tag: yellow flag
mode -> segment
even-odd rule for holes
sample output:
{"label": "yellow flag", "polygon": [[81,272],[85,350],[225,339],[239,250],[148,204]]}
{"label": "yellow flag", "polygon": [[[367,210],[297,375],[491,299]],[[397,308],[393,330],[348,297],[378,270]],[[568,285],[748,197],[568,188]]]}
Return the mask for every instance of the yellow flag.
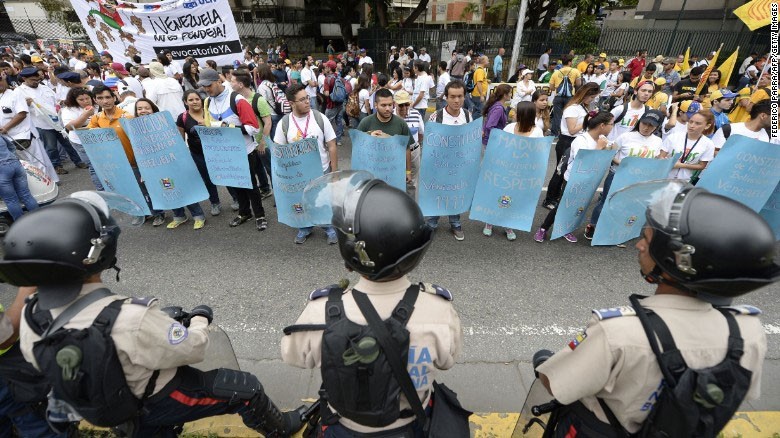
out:
{"label": "yellow flag", "polygon": [[708,77],[713,70],[715,69],[715,65],[718,59],[721,50],[723,46],[722,42],[720,46],[716,52],[712,60],[709,61],[709,65],[705,71],[702,75],[699,83],[695,92],[696,95],[700,94],[704,86],[707,82]]}
{"label": "yellow flag", "polygon": [[739,47],[739,45],[734,52],[718,67],[718,70],[721,74],[720,85],[721,89],[727,86],[731,75],[737,62]]}
{"label": "yellow flag", "polygon": [[771,18],[770,11],[771,3],[777,3],[778,0],[754,0],[734,10],[734,14],[741,19],[748,28],[752,31],[770,24]]}
{"label": "yellow flag", "polygon": [[686,72],[690,70],[691,69],[689,61],[690,57],[690,47],[687,47],[686,51],[684,55],[684,59],[681,64],[680,67],[680,73]]}

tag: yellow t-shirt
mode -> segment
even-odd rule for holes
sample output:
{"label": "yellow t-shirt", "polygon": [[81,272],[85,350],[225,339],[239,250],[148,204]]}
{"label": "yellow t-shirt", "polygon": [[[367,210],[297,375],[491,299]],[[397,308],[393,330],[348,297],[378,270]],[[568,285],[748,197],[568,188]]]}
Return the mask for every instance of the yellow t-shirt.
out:
{"label": "yellow t-shirt", "polygon": [[667,105],[669,96],[665,93],[661,92],[657,92],[648,100],[647,105],[652,109],[657,110],[663,105]]}
{"label": "yellow t-shirt", "polygon": [[588,63],[583,60],[579,64],[578,62],[577,68],[581,73],[585,73],[585,72],[587,69]]}
{"label": "yellow t-shirt", "polygon": [[[472,92],[472,96],[479,96],[486,97],[488,90],[488,85],[487,74],[484,68],[478,67],[473,74],[475,87]],[[481,83],[482,85],[482,93],[480,93],[477,86]]]}
{"label": "yellow t-shirt", "polygon": [[[731,123],[737,123],[749,121],[750,117],[749,111],[742,105],[734,104],[738,106],[728,115],[728,116]],[[754,104],[762,100],[769,99],[769,97],[765,90],[759,89],[750,95],[750,102]]]}
{"label": "yellow t-shirt", "polygon": [[581,77],[581,73],[577,69],[570,67],[564,67],[552,73],[549,84],[549,88],[551,92],[555,92],[558,88],[560,84],[563,80],[564,75],[569,77],[573,89],[572,94],[576,91],[576,79]]}

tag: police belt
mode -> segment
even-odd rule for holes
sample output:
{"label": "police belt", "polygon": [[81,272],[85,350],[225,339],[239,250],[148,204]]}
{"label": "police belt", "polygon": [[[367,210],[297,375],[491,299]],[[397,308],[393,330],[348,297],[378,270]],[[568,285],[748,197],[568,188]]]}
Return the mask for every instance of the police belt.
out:
{"label": "police belt", "polygon": [[[166,398],[176,389],[182,384],[186,373],[183,371],[189,366],[184,366],[178,368],[173,378],[167,383],[163,387],[160,391],[146,398],[144,404],[152,404],[160,401]],[[150,379],[157,379],[154,375]]]}

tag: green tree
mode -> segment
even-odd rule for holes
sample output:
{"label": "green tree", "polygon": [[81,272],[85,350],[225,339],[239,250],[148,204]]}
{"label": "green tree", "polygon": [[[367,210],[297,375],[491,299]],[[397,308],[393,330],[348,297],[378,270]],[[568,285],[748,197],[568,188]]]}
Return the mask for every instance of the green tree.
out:
{"label": "green tree", "polygon": [[460,15],[460,19],[466,22],[467,28],[468,28],[471,16],[476,13],[480,12],[480,3],[471,2],[465,6]]}
{"label": "green tree", "polygon": [[81,35],[85,33],[84,29],[80,22],[77,19],[74,23],[69,16],[72,16],[74,12],[70,6],[62,0],[39,0],[37,3],[45,12],[49,20],[62,26],[67,31],[69,35]]}
{"label": "green tree", "polygon": [[595,16],[591,15],[577,15],[566,27],[564,39],[568,43],[570,48],[574,49],[576,53],[590,53],[596,50],[599,37],[601,32],[599,28],[595,23]]}

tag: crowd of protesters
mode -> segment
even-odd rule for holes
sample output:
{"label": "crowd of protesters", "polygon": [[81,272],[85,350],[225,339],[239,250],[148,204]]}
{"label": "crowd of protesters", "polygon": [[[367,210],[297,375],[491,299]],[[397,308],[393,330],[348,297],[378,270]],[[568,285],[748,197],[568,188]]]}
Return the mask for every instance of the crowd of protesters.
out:
{"label": "crowd of protesters", "polygon": [[[31,139],[40,139],[57,174],[68,173],[65,162],[70,161],[75,169],[87,169],[97,191],[103,189],[75,132],[80,129],[114,127],[129,161],[146,195],[130,144],[118,120],[166,110],[172,114],[208,190],[211,216],[221,215],[222,205],[217,188],[210,179],[195,126],[215,126],[213,115],[235,95],[237,112],[232,123],[244,126],[248,160],[252,174],[253,189],[228,188],[231,208],[238,214],[228,225],[239,226],[254,216],[258,231],[268,228],[262,201],[273,196],[270,159],[264,140],[266,136],[283,143],[310,136],[318,137],[323,173],[338,169],[338,148],[346,141],[348,128],[389,134],[375,127],[398,120],[410,137],[407,164],[409,194],[415,196],[425,121],[456,125],[482,118],[484,147],[488,146],[492,128],[527,137],[554,136],[557,165],[541,205],[551,211],[533,238],[543,242],[568,179],[566,170],[580,149],[613,149],[617,150],[600,199],[584,235],[592,238],[604,200],[619,162],[626,157],[664,158],[681,152],[682,160],[675,164],[670,177],[695,181],[732,133],[769,141],[769,75],[764,67],[768,57],[752,52],[728,79],[714,65],[714,51],[701,58],[659,55],[651,59],[644,49],[628,60],[603,53],[576,56],[573,51],[552,60],[552,49],[546,49],[534,67],[520,64],[514,72],[507,72],[503,47],[492,60],[478,49],[454,50],[447,61],[435,63],[425,47],[390,47],[387,59],[376,60],[352,42],[339,54],[329,41],[326,59],[291,54],[284,39],[280,44],[247,48],[241,59],[223,67],[207,59],[203,65],[195,58],[176,60],[165,50],[150,60],[137,55],[125,65],[115,61],[109,52],[95,53],[83,45],[71,50],[36,50],[29,45],[0,54],[0,131],[21,148],[29,147]],[[198,203],[187,206],[197,230],[205,226],[206,215]],[[188,221],[184,208],[173,211],[168,228],[175,228]],[[460,217],[449,217],[453,235],[463,241]],[[165,224],[166,212],[152,210],[151,223],[156,227]],[[303,244],[314,230],[300,228],[294,242]],[[325,230],[330,244],[337,242],[332,228]],[[492,236],[492,224],[484,224],[483,235]],[[517,238],[513,229],[504,230],[509,241]],[[578,239],[571,233],[564,237],[572,243]],[[289,125],[278,124],[289,113]]]}

